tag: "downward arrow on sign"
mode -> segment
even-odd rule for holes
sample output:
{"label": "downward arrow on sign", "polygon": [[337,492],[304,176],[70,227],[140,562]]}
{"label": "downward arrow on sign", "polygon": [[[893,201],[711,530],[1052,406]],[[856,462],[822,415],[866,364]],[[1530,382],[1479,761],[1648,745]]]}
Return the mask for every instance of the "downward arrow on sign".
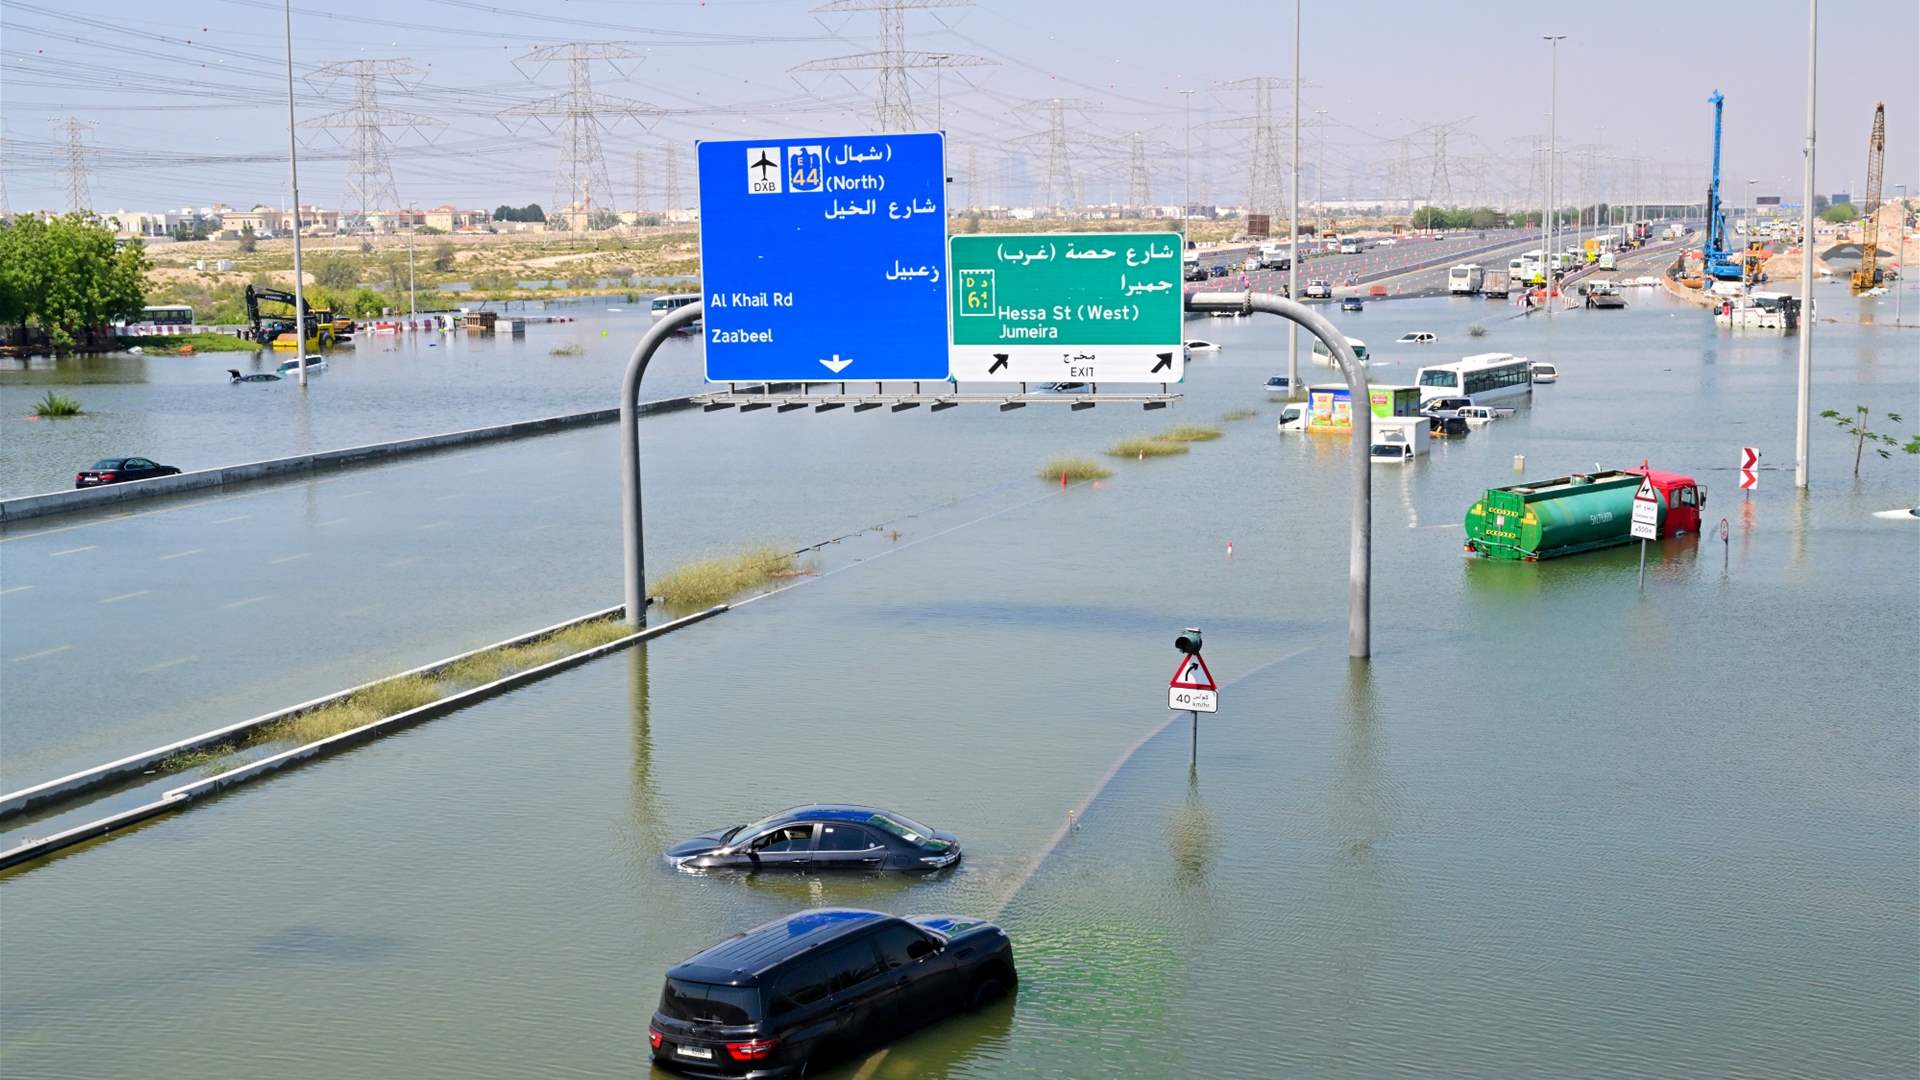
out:
{"label": "downward arrow on sign", "polygon": [[819,362],[833,373],[838,374],[855,361],[851,358],[841,359],[837,353],[830,359],[821,359]]}

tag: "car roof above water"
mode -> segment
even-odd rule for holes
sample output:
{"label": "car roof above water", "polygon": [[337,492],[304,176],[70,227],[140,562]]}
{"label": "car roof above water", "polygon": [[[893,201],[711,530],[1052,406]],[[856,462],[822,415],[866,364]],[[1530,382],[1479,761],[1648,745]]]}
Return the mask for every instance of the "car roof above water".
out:
{"label": "car roof above water", "polygon": [[668,971],[669,978],[733,985],[755,985],[760,977],[789,958],[862,929],[896,918],[882,913],[857,909],[815,908],[792,914],[743,932],[708,947]]}

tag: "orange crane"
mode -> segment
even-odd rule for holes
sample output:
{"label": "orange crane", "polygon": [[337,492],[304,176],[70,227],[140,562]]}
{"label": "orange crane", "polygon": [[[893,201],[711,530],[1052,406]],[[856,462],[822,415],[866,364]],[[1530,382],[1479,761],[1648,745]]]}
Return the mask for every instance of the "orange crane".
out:
{"label": "orange crane", "polygon": [[1884,103],[1877,103],[1870,137],[1865,208],[1862,226],[1861,255],[1860,267],[1851,276],[1851,290],[1857,294],[1873,288],[1880,283],[1881,274],[1877,267],[1878,218],[1881,205],[1885,139]]}

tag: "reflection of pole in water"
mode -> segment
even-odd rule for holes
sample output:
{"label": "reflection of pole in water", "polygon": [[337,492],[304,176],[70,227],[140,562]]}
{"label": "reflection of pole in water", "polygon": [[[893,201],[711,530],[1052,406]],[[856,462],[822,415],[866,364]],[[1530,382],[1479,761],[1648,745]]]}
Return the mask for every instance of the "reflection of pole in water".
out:
{"label": "reflection of pole in water", "polygon": [[652,776],[652,748],[650,726],[649,644],[642,642],[627,649],[631,712],[633,824],[638,837],[649,850],[660,850],[667,840],[659,833],[661,817],[657,803],[657,793]]}

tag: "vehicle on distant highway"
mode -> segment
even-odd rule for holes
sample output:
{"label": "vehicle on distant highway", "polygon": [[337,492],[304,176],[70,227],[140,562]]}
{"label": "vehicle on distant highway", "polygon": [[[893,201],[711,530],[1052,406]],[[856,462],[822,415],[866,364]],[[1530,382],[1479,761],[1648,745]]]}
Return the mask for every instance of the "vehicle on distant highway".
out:
{"label": "vehicle on distant highway", "polygon": [[1264,382],[1264,389],[1270,393],[1286,393],[1290,391],[1290,385],[1287,375],[1272,375]]}
{"label": "vehicle on distant highway", "polygon": [[1485,271],[1479,264],[1463,263],[1449,268],[1447,283],[1449,295],[1471,295],[1479,291],[1484,283]]}
{"label": "vehicle on distant highway", "polygon": [[1401,335],[1395,342],[1399,344],[1430,344],[1437,341],[1437,334],[1430,331],[1411,331]]}
{"label": "vehicle on distant highway", "polygon": [[1287,245],[1276,242],[1262,244],[1258,251],[1258,257],[1262,268],[1284,271],[1290,269],[1291,261]]}
{"label": "vehicle on distant highway", "polygon": [[1214,264],[1208,271],[1210,277],[1215,278],[1222,278],[1228,276],[1229,271],[1227,266],[1223,264]]}
{"label": "vehicle on distant highway", "polygon": [[998,926],[984,920],[938,915],[895,916],[854,909],[812,909],[785,916],[717,943],[669,969],[647,1033],[654,1065],[702,1077],[792,1077],[894,1039],[924,1025],[987,1005],[1016,987],[1017,977],[1010,940]]}
{"label": "vehicle on distant highway", "polygon": [[1382,247],[1394,246],[1397,242],[1395,238],[1388,237],[1377,240],[1377,246]]}
{"label": "vehicle on distant highway", "polygon": [[1341,311],[1359,312],[1364,310],[1364,302],[1363,298],[1356,296],[1349,296],[1341,299]]}
{"label": "vehicle on distant highway", "polygon": [[1210,276],[1207,270],[1196,261],[1186,263],[1183,272],[1183,279],[1188,282],[1205,281]]}
{"label": "vehicle on distant highway", "polygon": [[1339,239],[1338,254],[1360,254],[1362,249],[1361,241],[1353,237],[1343,237]]}
{"label": "vehicle on distant highway", "polygon": [[1480,295],[1487,298],[1502,299],[1508,298],[1510,274],[1498,271],[1488,271],[1484,276]]}
{"label": "vehicle on distant highway", "polygon": [[957,838],[931,829],[898,813],[858,805],[818,804],[787,809],[754,822],[691,838],[668,849],[664,859],[678,870],[699,871],[722,869],[757,870],[821,870],[844,869],[922,872],[947,868],[959,861],[962,852]]}
{"label": "vehicle on distant highway", "polygon": [[1333,294],[1331,283],[1324,279],[1314,279],[1309,281],[1303,289],[1302,296],[1306,299],[1332,299]]}
{"label": "vehicle on distant highway", "polygon": [[180,468],[162,465],[142,457],[125,457],[99,460],[90,468],[79,471],[76,475],[74,487],[80,489],[181,474]]}

